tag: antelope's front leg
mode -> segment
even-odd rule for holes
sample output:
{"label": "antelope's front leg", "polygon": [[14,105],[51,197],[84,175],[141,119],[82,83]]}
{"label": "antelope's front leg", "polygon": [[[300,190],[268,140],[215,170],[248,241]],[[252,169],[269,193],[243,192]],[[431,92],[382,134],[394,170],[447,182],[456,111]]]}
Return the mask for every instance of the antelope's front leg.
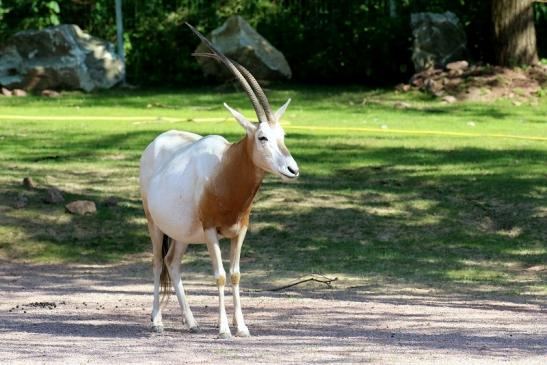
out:
{"label": "antelope's front leg", "polygon": [[248,228],[244,226],[237,237],[231,239],[230,262],[230,274],[233,291],[234,313],[233,321],[235,326],[237,326],[237,331],[236,336],[245,337],[250,337],[250,332],[245,324],[241,306],[239,291],[240,275],[240,257],[242,245]]}
{"label": "antelope's front leg", "polygon": [[224,295],[224,291],[226,280],[226,274],[222,263],[221,252],[219,245],[216,229],[213,228],[205,230],[205,239],[206,237],[208,251],[211,258],[214,274],[219,294],[219,338],[227,338],[231,337],[231,333],[229,327],[225,308]]}

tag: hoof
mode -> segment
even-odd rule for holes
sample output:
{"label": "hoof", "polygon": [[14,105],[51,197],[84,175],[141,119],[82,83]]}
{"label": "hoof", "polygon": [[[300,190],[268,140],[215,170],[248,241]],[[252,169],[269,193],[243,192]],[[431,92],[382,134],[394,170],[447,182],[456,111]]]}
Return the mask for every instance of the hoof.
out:
{"label": "hoof", "polygon": [[237,337],[251,337],[251,335],[248,329],[247,328],[243,328],[245,329],[238,330],[236,334]]}
{"label": "hoof", "polygon": [[151,327],[154,332],[159,333],[163,333],[164,330],[164,326],[162,325],[152,325]]}
{"label": "hoof", "polygon": [[218,338],[221,339],[228,339],[232,337],[230,332],[229,331],[227,332],[223,332],[219,333]]}
{"label": "hoof", "polygon": [[190,333],[197,333],[201,332],[201,328],[200,327],[196,325],[197,326],[190,327],[189,330]]}

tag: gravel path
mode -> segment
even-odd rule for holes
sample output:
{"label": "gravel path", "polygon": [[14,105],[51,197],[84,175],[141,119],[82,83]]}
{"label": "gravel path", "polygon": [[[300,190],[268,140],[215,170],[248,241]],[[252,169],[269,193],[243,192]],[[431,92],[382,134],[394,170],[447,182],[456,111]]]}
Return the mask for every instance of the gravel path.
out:
{"label": "gravel path", "polygon": [[253,337],[216,340],[217,297],[208,277],[200,277],[184,281],[194,313],[203,331],[194,335],[184,329],[175,297],[171,299],[164,310],[165,333],[161,334],[152,333],[148,328],[151,299],[151,274],[147,263],[131,263],[113,266],[48,266],[16,265],[0,261],[0,363],[126,363],[241,364],[358,364],[367,363],[464,364],[501,363],[544,364],[547,358],[547,318],[544,301],[518,298],[479,299],[458,295],[449,296],[415,291],[391,294],[365,293],[358,290],[296,289],[280,293],[260,292],[243,292],[244,313]]}

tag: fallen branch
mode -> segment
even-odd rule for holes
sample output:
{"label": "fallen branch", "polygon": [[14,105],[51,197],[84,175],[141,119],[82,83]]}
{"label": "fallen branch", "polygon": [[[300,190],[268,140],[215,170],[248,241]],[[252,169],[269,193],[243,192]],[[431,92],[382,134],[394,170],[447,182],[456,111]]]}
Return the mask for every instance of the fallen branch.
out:
{"label": "fallen branch", "polygon": [[311,281],[326,284],[328,288],[332,288],[332,287],[331,283],[338,280],[338,278],[337,277],[331,278],[321,275],[311,275],[310,277],[303,279],[300,280],[296,282],[281,286],[263,290],[260,291],[279,291],[305,283]]}

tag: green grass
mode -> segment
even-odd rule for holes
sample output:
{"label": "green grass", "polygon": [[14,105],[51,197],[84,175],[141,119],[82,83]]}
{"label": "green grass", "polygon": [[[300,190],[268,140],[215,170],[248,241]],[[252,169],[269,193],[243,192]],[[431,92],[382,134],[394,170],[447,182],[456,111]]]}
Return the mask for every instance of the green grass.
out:
{"label": "green grass", "polygon": [[[547,141],[513,137],[547,137],[547,103],[545,97],[530,105],[513,106],[508,100],[490,104],[443,104],[419,94],[400,94],[379,90],[366,91],[354,88],[298,88],[270,90],[272,104],[278,106],[290,96],[294,99],[285,117],[287,144],[301,167],[302,176],[296,184],[286,184],[268,176],[255,202],[251,228],[244,247],[243,271],[271,281],[311,272],[336,275],[371,288],[382,285],[435,288],[442,290],[489,290],[496,293],[546,294],[545,267],[547,256]],[[113,262],[150,250],[138,192],[138,163],[141,152],[158,133],[174,128],[204,134],[221,134],[235,142],[243,133],[221,105],[225,101],[252,116],[248,104],[242,94],[189,90],[174,92],[113,92],[87,95],[75,92],[58,99],[30,98],[0,98],[0,251],[5,258],[38,262]],[[53,185],[64,191],[67,199],[90,199],[98,202],[98,214],[79,218],[65,213],[63,205],[48,205],[41,202],[46,188]],[[190,269],[209,271],[206,249],[194,246],[185,261]],[[11,208],[18,194],[28,195],[30,203],[24,210]],[[38,183],[37,190],[25,191],[20,184],[24,176],[32,176]],[[121,200],[118,207],[108,207],[101,202],[112,194]],[[400,110],[393,106],[399,100],[412,105]],[[42,120],[53,115],[66,120]],[[354,130],[327,130],[323,128],[354,128]],[[318,127],[309,131],[298,126]],[[30,117],[20,121],[13,116]],[[466,135],[442,135],[447,132]]]}

